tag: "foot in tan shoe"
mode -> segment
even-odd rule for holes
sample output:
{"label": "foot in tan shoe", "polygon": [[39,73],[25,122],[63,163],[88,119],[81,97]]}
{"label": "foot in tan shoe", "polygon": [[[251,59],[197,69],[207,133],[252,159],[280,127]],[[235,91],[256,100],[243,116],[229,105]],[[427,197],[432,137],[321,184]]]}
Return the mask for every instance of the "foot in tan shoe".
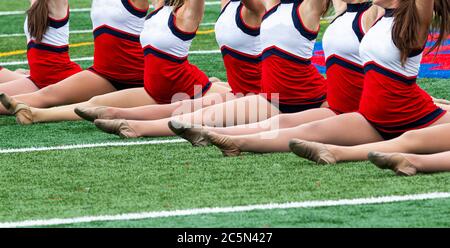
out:
{"label": "foot in tan shoe", "polygon": [[335,164],[337,163],[336,159],[332,153],[328,150],[324,144],[314,142],[310,142],[297,139],[290,140],[289,146],[291,151],[300,157],[304,158],[322,165],[331,164]]}
{"label": "foot in tan shoe", "polygon": [[413,176],[417,174],[417,170],[413,164],[406,159],[403,155],[399,154],[388,154],[376,152],[370,152],[368,156],[369,160],[374,164],[381,169],[389,169],[394,171],[397,175],[402,176]]}
{"label": "foot in tan shoe", "polygon": [[76,114],[85,120],[92,122],[93,122],[97,119],[113,119],[113,115],[108,114],[108,107],[76,107],[74,111]]}
{"label": "foot in tan shoe", "polygon": [[18,102],[4,93],[0,93],[0,101],[10,114],[15,115],[16,119],[16,122],[21,125],[28,125],[33,124],[33,117],[32,112],[29,106],[23,103]]}
{"label": "foot in tan shoe", "polygon": [[238,146],[232,141],[230,137],[224,135],[220,135],[216,133],[212,132],[204,132],[204,135],[207,139],[212,144],[217,147],[221,150],[224,156],[230,157],[234,157],[238,156],[242,153],[241,152]]}
{"label": "foot in tan shoe", "polygon": [[137,138],[139,137],[136,132],[132,129],[126,120],[106,120],[98,119],[94,121],[95,126],[107,133],[119,135],[122,138]]}
{"label": "foot in tan shoe", "polygon": [[173,120],[171,120],[168,124],[169,128],[178,136],[188,141],[195,147],[203,147],[211,145],[211,144],[207,138],[206,140],[205,133],[202,126],[198,126],[184,123]]}

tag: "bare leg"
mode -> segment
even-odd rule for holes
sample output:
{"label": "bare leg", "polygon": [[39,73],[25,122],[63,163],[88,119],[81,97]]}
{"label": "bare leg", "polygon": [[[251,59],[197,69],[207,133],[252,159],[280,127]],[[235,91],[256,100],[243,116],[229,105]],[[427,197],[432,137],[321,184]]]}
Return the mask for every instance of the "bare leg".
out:
{"label": "bare leg", "polygon": [[[168,126],[169,121],[174,120],[187,123],[223,126],[242,124],[255,122],[269,118],[272,116],[279,114],[279,111],[271,104],[261,96],[256,95],[254,96],[244,97],[240,98],[220,104],[217,104],[192,113],[177,116],[169,118],[151,121],[129,121],[127,122],[130,129],[134,130],[134,131],[138,137],[171,136],[175,135]],[[97,124],[101,122],[103,128],[109,125],[104,120],[100,120],[95,122]],[[114,133],[116,131],[109,131]]]}
{"label": "bare leg", "polygon": [[[86,101],[95,96],[104,94],[116,91],[116,90],[109,82],[109,81],[89,71],[83,71],[55,84],[47,87],[35,92],[28,94],[14,96],[14,99],[19,102],[22,102],[32,107],[41,108],[45,108],[82,102]],[[8,114],[4,107],[0,105],[0,114]]]}
{"label": "bare leg", "polygon": [[39,90],[39,88],[29,79],[24,77],[19,79],[18,79],[0,84],[0,92],[13,96],[20,94],[25,94],[35,92]]}
{"label": "bare leg", "polygon": [[156,104],[156,103],[147,93],[143,88],[134,88],[132,89],[118,91],[107,94],[94,97],[90,100],[86,102],[77,104],[68,105],[46,109],[42,109],[32,108],[33,120],[34,123],[41,122],[50,122],[65,121],[82,120],[73,110],[77,107],[109,106],[120,107],[133,107],[145,105]]}
{"label": "bare leg", "polygon": [[436,153],[438,154],[424,155],[406,154],[402,154],[405,158],[413,164],[417,171],[426,173],[435,172],[445,172],[450,171],[450,151],[446,151],[448,152]]}
{"label": "bare leg", "polygon": [[450,171],[450,152],[446,152],[429,155],[422,155],[399,153],[388,153],[370,152],[368,157],[371,162],[381,169],[389,169],[394,171],[397,175],[404,176],[413,176],[417,174],[417,172],[431,173],[432,172],[441,172]]}
{"label": "bare leg", "polygon": [[450,150],[450,124],[442,124],[446,122],[450,123],[450,114],[447,114],[430,127],[418,130],[410,131],[397,138],[392,140],[375,143],[349,147],[326,145],[327,149],[333,154],[337,162],[342,161],[356,161],[367,160],[368,153],[372,151],[391,153],[397,152],[402,153],[410,153],[427,154],[441,152]]}
{"label": "bare leg", "polygon": [[230,135],[244,135],[255,134],[259,133],[273,130],[291,128],[315,121],[324,119],[335,116],[337,115],[334,112],[327,108],[317,108],[297,113],[287,114],[283,114],[277,115],[266,120],[260,122],[243,125],[234,126],[228,127],[204,127],[204,131],[212,131],[219,134]]}
{"label": "bare leg", "polygon": [[[286,152],[290,151],[289,145],[289,141],[294,138],[311,141],[334,144],[345,145],[353,145],[381,141],[382,137],[378,133],[364,118],[363,116],[357,113],[349,113],[313,122],[296,127],[259,133],[259,134],[236,136],[227,136],[214,134],[212,138],[220,142],[213,142],[213,144],[221,148],[226,156],[227,149],[233,150],[237,149],[241,152]],[[229,154],[232,155],[240,155],[238,154]]]}
{"label": "bare leg", "polygon": [[25,78],[27,76],[22,74],[13,72],[5,68],[1,69],[0,70],[0,84],[19,79]]}
{"label": "bare leg", "polygon": [[95,108],[81,108],[76,111],[87,120],[92,121],[96,119],[115,119],[138,120],[156,120],[170,117],[174,115],[179,115],[196,111],[203,108],[227,101],[237,99],[234,95],[230,93],[228,88],[218,85],[214,85],[204,97],[174,102],[170,104],[163,104],[143,106],[132,108],[117,108],[113,107]]}
{"label": "bare leg", "polygon": [[[157,120],[185,113],[190,113],[206,107],[221,103],[227,100],[237,99],[231,94],[227,94],[212,93],[214,94],[209,94],[204,97],[197,99],[180,101],[169,104],[143,106],[134,108],[107,108],[101,111],[101,113],[94,113],[95,119],[116,119],[139,120]],[[107,116],[107,118],[102,118],[103,116]]]}

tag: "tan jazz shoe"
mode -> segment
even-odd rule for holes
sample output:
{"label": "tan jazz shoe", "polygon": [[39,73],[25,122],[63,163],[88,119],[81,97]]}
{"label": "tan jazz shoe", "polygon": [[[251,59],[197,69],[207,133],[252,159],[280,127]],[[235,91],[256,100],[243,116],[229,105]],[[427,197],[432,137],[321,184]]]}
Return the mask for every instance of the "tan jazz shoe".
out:
{"label": "tan jazz shoe", "polygon": [[169,128],[178,136],[188,141],[195,147],[201,147],[210,146],[211,144],[207,138],[205,137],[205,133],[202,126],[198,126],[184,123],[176,121],[177,120],[171,120],[168,124]]}
{"label": "tan jazz shoe", "polygon": [[369,160],[374,164],[381,169],[388,169],[394,171],[397,175],[402,176],[413,176],[417,174],[417,170],[413,164],[406,159],[403,155],[399,154],[390,154],[375,152],[370,152],[368,156]]}
{"label": "tan jazz shoe", "polygon": [[238,146],[233,142],[229,136],[221,135],[218,134],[213,132],[204,132],[204,135],[209,142],[213,145],[219,148],[222,152],[224,156],[229,157],[234,157],[238,156],[242,153],[241,152]]}
{"label": "tan jazz shoe", "polygon": [[131,128],[126,120],[106,120],[98,119],[94,121],[95,126],[107,133],[114,134],[126,139],[131,138],[137,138],[139,137],[135,131]]}
{"label": "tan jazz shoe", "polygon": [[32,112],[29,106],[23,103],[18,102],[4,93],[0,93],[0,101],[2,105],[6,108],[8,112],[16,117],[16,122],[21,125],[29,125],[33,124],[33,117]]}
{"label": "tan jazz shoe", "polygon": [[112,119],[112,116],[108,116],[106,113],[106,112],[108,108],[106,107],[76,107],[74,111],[76,114],[82,118],[87,121],[93,122],[97,119]]}
{"label": "tan jazz shoe", "polygon": [[310,142],[297,139],[292,139],[289,143],[290,150],[294,153],[300,157],[304,158],[322,165],[332,164],[336,164],[337,162],[333,154],[328,150],[324,144],[314,142]]}

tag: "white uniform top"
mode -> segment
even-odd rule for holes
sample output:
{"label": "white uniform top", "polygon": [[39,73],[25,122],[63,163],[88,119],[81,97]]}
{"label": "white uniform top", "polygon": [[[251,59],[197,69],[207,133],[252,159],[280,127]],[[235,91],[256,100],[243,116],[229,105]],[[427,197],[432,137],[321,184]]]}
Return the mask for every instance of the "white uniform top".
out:
{"label": "white uniform top", "polygon": [[[115,34],[120,36],[120,33],[130,34],[135,36],[139,36],[143,28],[145,18],[147,11],[143,10],[136,9],[129,0],[93,0],[92,4],[91,15],[93,26],[94,31],[98,31],[99,28],[108,27]],[[94,32],[95,36],[102,34]],[[107,30],[102,32],[108,32]]]}
{"label": "white uniform top", "polygon": [[281,2],[268,11],[264,17],[261,27],[261,41],[264,52],[263,53],[263,59],[272,53],[266,54],[270,50],[273,52],[284,52],[304,60],[308,60],[312,57],[315,43],[319,31],[312,31],[307,29],[303,24],[298,10],[303,1],[304,0],[281,0]]}
{"label": "white uniform top", "polygon": [[347,10],[343,14],[335,19],[329,26],[325,32],[323,38],[323,48],[328,67],[335,63],[339,63],[347,67],[353,64],[359,66],[358,71],[363,73],[362,69],[363,63],[361,58],[359,55],[359,49],[360,43],[365,34],[363,27],[363,14],[370,8],[371,4],[367,2],[362,4],[347,4]]}
{"label": "white uniform top", "polygon": [[[66,17],[60,20],[56,20],[49,17],[49,26],[46,32],[44,33],[42,41],[38,43],[42,45],[47,45],[51,46],[56,47],[68,46],[69,42],[69,9],[68,9]],[[27,39],[27,43],[35,42],[35,37],[31,37],[28,27],[28,17],[27,17],[24,24],[24,31]]]}
{"label": "white uniform top", "polygon": [[258,56],[261,54],[262,50],[260,36],[260,28],[252,28],[245,24],[242,18],[242,12],[243,5],[240,0],[231,0],[224,8],[216,23],[215,27],[216,39],[221,49],[225,49],[230,48],[245,55]]}
{"label": "white uniform top", "polygon": [[173,6],[164,6],[151,13],[147,17],[144,25],[144,29],[141,35],[141,44],[145,51],[146,55],[150,48],[151,50],[167,58],[172,58],[176,60],[186,60],[192,42],[197,32],[187,33],[177,28],[175,24],[176,18]]}
{"label": "white uniform top", "polygon": [[378,21],[367,33],[361,43],[360,50],[360,55],[365,65],[365,70],[374,69],[387,76],[400,79],[406,80],[411,83],[413,82],[419,73],[420,63],[422,59],[423,51],[417,51],[409,56],[404,66],[401,65],[401,54],[399,49],[397,48],[392,39],[392,28],[394,19],[392,15],[392,10],[387,10],[385,16]]}

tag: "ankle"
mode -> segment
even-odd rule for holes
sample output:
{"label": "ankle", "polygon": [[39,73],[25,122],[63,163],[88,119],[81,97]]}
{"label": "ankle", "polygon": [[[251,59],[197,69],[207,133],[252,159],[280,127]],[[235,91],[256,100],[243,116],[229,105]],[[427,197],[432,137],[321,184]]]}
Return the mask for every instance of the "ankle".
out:
{"label": "ankle", "polygon": [[414,168],[418,171],[421,171],[422,166],[422,162],[421,161],[420,156],[412,154],[399,154],[402,156],[410,163],[411,163]]}
{"label": "ankle", "polygon": [[333,145],[325,145],[326,149],[332,154],[336,161],[337,162],[341,162],[342,160],[342,156],[340,150],[337,146]]}

